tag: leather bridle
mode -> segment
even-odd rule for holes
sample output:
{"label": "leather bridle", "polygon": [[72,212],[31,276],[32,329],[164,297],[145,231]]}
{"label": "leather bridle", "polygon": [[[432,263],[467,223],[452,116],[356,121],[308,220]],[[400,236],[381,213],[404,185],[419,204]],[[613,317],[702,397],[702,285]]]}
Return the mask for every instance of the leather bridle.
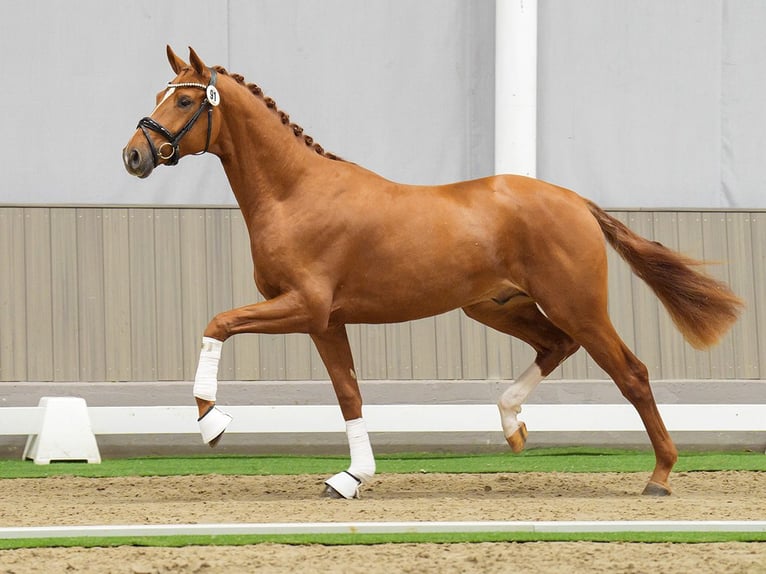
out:
{"label": "leather bridle", "polygon": [[[203,112],[207,110],[208,121],[205,148],[193,155],[200,155],[206,153],[209,147],[212,129],[212,111],[220,102],[220,96],[216,86],[217,74],[215,70],[210,68],[211,76],[208,85],[192,82],[166,84],[168,89],[193,87],[205,90],[206,96],[202,101],[200,105],[193,115],[179,131],[174,134],[151,117],[144,117],[138,123],[137,128],[141,129],[148,143],[151,150],[154,167],[158,166],[159,160],[164,160],[167,165],[176,165],[179,160],[179,144],[181,140],[193,127]],[[156,147],[150,136],[149,130],[158,133],[168,140]],[[170,150],[166,151],[169,146]]]}

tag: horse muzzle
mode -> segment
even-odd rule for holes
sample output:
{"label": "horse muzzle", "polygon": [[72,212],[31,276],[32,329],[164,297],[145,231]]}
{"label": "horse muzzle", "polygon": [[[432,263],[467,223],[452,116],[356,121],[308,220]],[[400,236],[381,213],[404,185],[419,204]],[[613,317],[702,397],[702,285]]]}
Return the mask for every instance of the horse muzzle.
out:
{"label": "horse muzzle", "polygon": [[143,147],[129,144],[123,150],[122,154],[124,166],[129,173],[142,179],[148,177],[152,172],[154,168],[154,162],[151,150],[141,148]]}

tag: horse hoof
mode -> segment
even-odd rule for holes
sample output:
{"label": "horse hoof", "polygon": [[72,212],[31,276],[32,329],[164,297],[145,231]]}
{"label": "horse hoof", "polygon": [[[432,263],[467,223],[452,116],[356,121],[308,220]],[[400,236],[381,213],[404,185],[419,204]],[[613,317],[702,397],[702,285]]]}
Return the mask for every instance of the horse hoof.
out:
{"label": "horse hoof", "polygon": [[214,448],[220,441],[224,433],[225,432],[222,432],[214,438],[208,442],[209,447]]}
{"label": "horse hoof", "polygon": [[510,436],[506,438],[507,441],[513,452],[517,454],[524,450],[528,434],[526,426],[524,422],[521,422],[519,428]]}
{"label": "horse hoof", "polygon": [[325,490],[325,496],[331,498],[339,498],[350,499],[359,498],[359,488],[362,482],[354,476],[347,472],[341,472],[326,480],[325,483],[327,487]]}
{"label": "horse hoof", "polygon": [[671,492],[670,488],[656,482],[649,481],[646,486],[641,495],[654,496],[669,496]]}
{"label": "horse hoof", "polygon": [[321,497],[331,499],[343,499],[344,497],[336,490],[330,485],[326,485],[324,490],[322,493]]}

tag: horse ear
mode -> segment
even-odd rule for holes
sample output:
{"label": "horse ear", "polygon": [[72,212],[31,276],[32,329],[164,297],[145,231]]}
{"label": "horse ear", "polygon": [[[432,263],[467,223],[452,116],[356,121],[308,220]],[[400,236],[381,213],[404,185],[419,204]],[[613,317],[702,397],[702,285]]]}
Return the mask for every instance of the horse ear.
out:
{"label": "horse ear", "polygon": [[187,64],[177,56],[169,45],[167,45],[166,48],[167,57],[171,67],[176,74],[179,74],[181,70],[187,66]]}
{"label": "horse ear", "polygon": [[193,48],[189,47],[190,57],[190,62],[194,70],[199,74],[203,74],[208,68],[202,61]]}

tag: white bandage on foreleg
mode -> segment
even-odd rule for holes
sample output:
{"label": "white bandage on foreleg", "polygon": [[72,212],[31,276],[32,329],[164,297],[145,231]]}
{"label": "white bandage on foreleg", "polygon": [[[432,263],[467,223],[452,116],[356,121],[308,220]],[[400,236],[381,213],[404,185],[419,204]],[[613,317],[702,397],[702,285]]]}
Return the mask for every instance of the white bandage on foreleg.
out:
{"label": "white bandage on foreleg", "polygon": [[519,427],[519,423],[517,419],[517,415],[521,410],[521,406],[528,396],[534,389],[544,378],[541,370],[537,364],[533,363],[515,380],[503,394],[499,400],[498,405],[501,417],[501,421],[506,438],[511,436]]}
{"label": "white bandage on foreleg", "polygon": [[348,472],[363,483],[369,481],[375,474],[376,466],[365,422],[362,418],[346,421],[346,429],[349,445],[351,461]]}
{"label": "white bandage on foreleg", "polygon": [[203,337],[199,360],[194,382],[193,393],[195,397],[205,400],[216,402],[218,365],[220,360],[223,342],[213,338],[207,337]]}

